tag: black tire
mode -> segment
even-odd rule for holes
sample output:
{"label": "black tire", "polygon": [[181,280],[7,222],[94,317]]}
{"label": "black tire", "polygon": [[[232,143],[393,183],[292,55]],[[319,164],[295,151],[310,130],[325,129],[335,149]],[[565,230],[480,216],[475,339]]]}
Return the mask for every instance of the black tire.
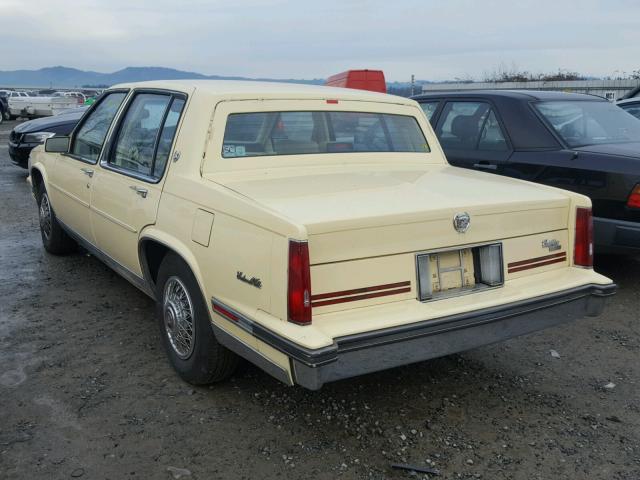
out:
{"label": "black tire", "polygon": [[[170,253],[165,256],[159,269],[157,281],[156,306],[159,327],[163,343],[171,364],[180,376],[186,381],[195,385],[202,385],[223,381],[232,375],[240,362],[240,357],[217,342],[210,321],[208,308],[198,284],[188,265],[178,256]],[[187,309],[191,310],[191,322],[188,321]],[[191,327],[191,338],[189,342],[189,327]],[[187,297],[181,296],[181,292],[185,292]]]}
{"label": "black tire", "polygon": [[44,248],[48,252],[55,255],[62,255],[71,253],[77,251],[77,244],[63,229],[57,220],[55,213],[50,203],[48,195],[44,187],[39,187],[37,194],[37,199],[39,215],[39,220],[41,236]]}

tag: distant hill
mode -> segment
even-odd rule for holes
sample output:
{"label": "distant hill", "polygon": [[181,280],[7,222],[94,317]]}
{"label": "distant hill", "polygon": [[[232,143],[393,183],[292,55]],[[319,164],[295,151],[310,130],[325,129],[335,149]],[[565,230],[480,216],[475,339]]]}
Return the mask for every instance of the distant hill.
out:
{"label": "distant hill", "polygon": [[[33,70],[0,71],[0,87],[63,88],[79,88],[84,86],[97,87],[105,87],[120,83],[155,80],[200,79],[231,80],[268,81],[291,83],[316,84],[322,85],[325,79],[286,79],[252,78],[237,76],[230,76],[208,75],[162,67],[128,67],[112,73],[104,73],[82,70],[61,66],[56,66]],[[388,82],[388,92],[405,96],[410,95],[410,82]],[[420,92],[420,85],[429,82],[424,80],[416,80],[416,93]]]}
{"label": "distant hill", "polygon": [[324,79],[284,79],[250,78],[235,76],[202,75],[202,74],[161,67],[128,67],[112,73],[103,73],[91,71],[87,71],[61,66],[31,70],[0,71],[0,87],[67,88],[81,87],[85,85],[100,85],[109,86],[120,83],[153,80],[200,79],[235,80],[255,80],[285,82],[291,83],[320,84],[324,83]]}

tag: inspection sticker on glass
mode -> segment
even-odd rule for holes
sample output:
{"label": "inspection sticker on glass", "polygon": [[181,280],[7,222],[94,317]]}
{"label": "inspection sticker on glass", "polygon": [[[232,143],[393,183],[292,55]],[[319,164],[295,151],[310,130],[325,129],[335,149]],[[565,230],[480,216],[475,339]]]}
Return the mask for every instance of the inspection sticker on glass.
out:
{"label": "inspection sticker on glass", "polygon": [[241,145],[223,145],[223,156],[233,157],[234,156],[244,156],[246,155],[246,151],[245,146]]}

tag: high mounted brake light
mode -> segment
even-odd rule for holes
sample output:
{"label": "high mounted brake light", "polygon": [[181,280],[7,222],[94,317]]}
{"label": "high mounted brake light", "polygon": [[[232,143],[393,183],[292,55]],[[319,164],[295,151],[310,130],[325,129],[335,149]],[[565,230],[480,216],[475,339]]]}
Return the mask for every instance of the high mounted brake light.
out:
{"label": "high mounted brake light", "polygon": [[591,268],[593,265],[593,231],[592,208],[578,207],[576,213],[575,237],[574,260],[574,265],[578,266]]}
{"label": "high mounted brake light", "polygon": [[636,185],[629,197],[627,203],[628,208],[640,209],[640,184],[639,184],[637,185]]}
{"label": "high mounted brake light", "polygon": [[300,325],[310,325],[312,320],[311,307],[311,291],[310,268],[308,243],[293,240],[289,240],[288,288],[288,321]]}

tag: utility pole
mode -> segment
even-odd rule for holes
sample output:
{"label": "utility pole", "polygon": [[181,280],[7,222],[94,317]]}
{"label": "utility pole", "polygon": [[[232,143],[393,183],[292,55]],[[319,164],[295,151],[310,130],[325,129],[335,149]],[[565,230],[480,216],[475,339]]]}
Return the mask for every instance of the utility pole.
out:
{"label": "utility pole", "polygon": [[415,95],[414,94],[415,79],[415,75],[413,73],[411,76],[411,96]]}

